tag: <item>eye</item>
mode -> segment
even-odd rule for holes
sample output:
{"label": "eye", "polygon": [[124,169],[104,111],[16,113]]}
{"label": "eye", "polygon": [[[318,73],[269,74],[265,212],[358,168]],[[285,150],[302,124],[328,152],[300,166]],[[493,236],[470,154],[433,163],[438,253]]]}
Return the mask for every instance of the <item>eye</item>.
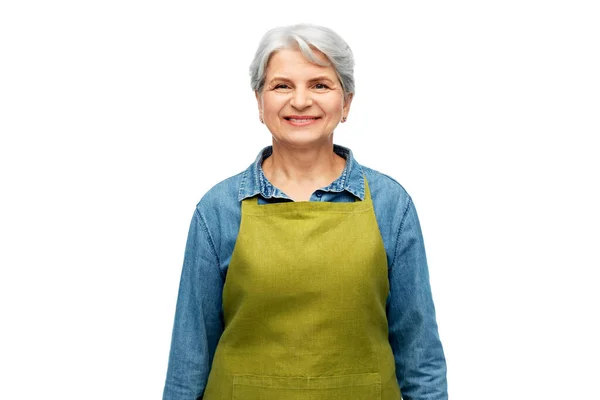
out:
{"label": "eye", "polygon": [[325,90],[330,88],[326,85],[327,84],[322,83],[318,83],[314,85],[314,88],[318,90]]}
{"label": "eye", "polygon": [[275,90],[286,90],[290,89],[290,86],[286,84],[281,83],[276,85],[272,88]]}

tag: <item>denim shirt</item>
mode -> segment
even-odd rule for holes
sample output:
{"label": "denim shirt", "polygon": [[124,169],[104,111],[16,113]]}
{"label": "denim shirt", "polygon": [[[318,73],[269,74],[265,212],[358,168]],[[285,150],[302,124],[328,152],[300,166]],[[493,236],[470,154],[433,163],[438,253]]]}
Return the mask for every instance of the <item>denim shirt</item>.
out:
{"label": "denim shirt", "polygon": [[[390,290],[386,307],[389,329],[389,339],[396,363],[396,374],[404,400],[447,400],[446,363],[438,332],[422,235],[417,215],[411,198],[400,184],[390,177],[356,162],[349,148],[334,145],[334,152],[346,159],[346,165],[341,175],[330,184],[313,192],[309,201],[352,202],[357,198],[364,200],[365,192],[364,175],[368,181],[375,213],[387,256]],[[267,180],[261,167],[262,161],[272,154],[272,146],[267,146],[259,153],[255,161],[244,171],[217,184],[204,195],[196,207],[189,231],[178,295],[168,368],[163,400],[196,400],[201,398],[207,381],[216,347],[223,330],[222,291],[241,221],[241,200],[258,195],[259,204],[293,200]]]}

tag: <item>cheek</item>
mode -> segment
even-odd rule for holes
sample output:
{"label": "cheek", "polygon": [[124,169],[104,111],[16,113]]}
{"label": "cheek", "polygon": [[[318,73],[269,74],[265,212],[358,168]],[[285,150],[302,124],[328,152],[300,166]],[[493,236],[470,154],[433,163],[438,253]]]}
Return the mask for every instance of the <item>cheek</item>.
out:
{"label": "cheek", "polygon": [[343,114],[343,106],[344,104],[342,100],[338,99],[331,99],[333,100],[328,103],[328,112],[333,115]]}
{"label": "cheek", "polygon": [[343,96],[342,96],[338,93],[334,94],[336,95],[328,99],[328,105],[329,109],[333,112],[340,112],[343,110],[344,102]]}
{"label": "cheek", "polygon": [[280,112],[285,103],[280,100],[282,99],[270,98],[265,98],[263,101],[263,109],[265,113],[274,114],[276,114]]}

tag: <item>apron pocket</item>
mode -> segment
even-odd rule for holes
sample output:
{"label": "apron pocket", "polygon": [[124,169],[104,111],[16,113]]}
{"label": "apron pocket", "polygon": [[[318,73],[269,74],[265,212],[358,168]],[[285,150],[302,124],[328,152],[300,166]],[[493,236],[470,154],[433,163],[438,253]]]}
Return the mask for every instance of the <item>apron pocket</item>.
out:
{"label": "apron pocket", "polygon": [[319,377],[289,377],[246,375],[234,375],[233,384],[233,395],[232,400],[362,400],[381,400],[381,378],[379,373],[366,373],[350,375]]}

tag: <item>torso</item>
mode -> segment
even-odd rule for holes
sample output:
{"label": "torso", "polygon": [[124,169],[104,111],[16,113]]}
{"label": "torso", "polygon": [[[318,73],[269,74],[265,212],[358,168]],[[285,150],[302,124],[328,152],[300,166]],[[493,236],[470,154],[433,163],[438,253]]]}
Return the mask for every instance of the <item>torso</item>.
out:
{"label": "torso", "polygon": [[217,346],[203,398],[207,400],[254,400],[275,399],[298,400],[333,400],[351,398],[357,400],[397,400],[401,398],[395,371],[394,355],[389,342],[386,302],[389,292],[387,255],[376,218],[368,182],[365,178],[365,199],[352,202],[292,202],[264,205],[259,204],[257,196],[244,199],[241,206],[241,224],[222,293],[224,329]]}

